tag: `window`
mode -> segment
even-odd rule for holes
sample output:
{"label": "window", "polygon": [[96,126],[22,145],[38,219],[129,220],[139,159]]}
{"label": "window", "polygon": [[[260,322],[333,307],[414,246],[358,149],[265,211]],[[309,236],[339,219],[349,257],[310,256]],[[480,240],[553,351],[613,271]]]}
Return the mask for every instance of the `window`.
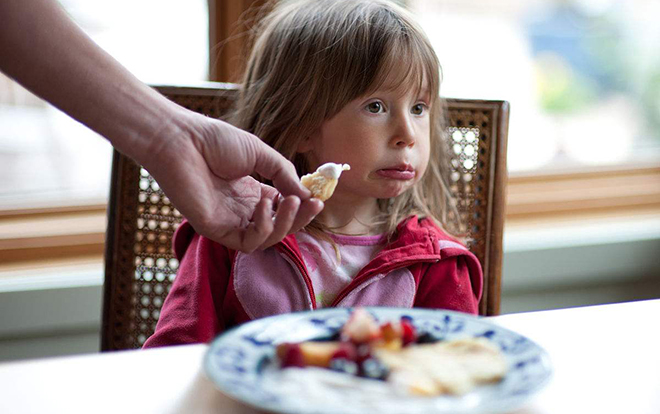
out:
{"label": "window", "polygon": [[435,47],[443,67],[443,96],[463,98],[504,99],[511,103],[508,162],[509,170],[513,173],[596,166],[658,164],[660,153],[660,48],[660,28],[652,18],[660,13],[660,3],[646,0],[533,0],[410,0],[406,3],[418,17]]}
{"label": "window", "polygon": [[[101,263],[105,229],[105,211],[109,189],[112,149],[109,143],[91,131],[33,95],[0,73],[0,274],[35,270],[41,267],[71,267]],[[209,50],[208,5],[206,0],[60,0],[61,4],[84,31],[139,78],[149,84],[164,84],[189,83],[207,80]]]}
{"label": "window", "polygon": [[[106,204],[111,163],[111,146],[88,129],[34,96],[0,73],[0,210]],[[101,46],[147,84],[164,84],[187,83],[206,80],[208,75],[208,10],[206,0],[171,1],[143,0],[61,0],[60,2],[74,20]]]}
{"label": "window", "polygon": [[[660,4],[651,0],[408,0],[399,2],[412,10],[429,35],[443,66],[443,96],[463,98],[503,99],[512,102],[508,162],[511,175],[508,192],[507,225],[561,216],[634,213],[641,211],[656,215],[660,212],[660,70],[660,29],[651,19],[659,13]],[[92,255],[99,262],[102,253],[112,149],[108,143],[0,74],[0,272],[20,261],[33,267],[35,261]],[[220,1],[212,0],[165,1],[147,0],[59,0],[75,21],[101,46],[147,84],[188,84],[204,80],[235,80],[241,65],[241,55],[247,49],[239,20],[245,20],[267,0]],[[222,43],[223,49],[209,46]]]}

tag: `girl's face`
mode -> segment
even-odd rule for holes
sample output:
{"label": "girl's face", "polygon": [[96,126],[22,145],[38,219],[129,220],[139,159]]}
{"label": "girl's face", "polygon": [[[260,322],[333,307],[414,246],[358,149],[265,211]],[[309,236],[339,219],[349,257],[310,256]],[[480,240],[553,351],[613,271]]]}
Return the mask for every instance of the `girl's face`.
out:
{"label": "girl's face", "polygon": [[430,147],[430,94],[425,83],[421,93],[416,93],[416,88],[404,87],[394,90],[389,78],[379,90],[351,101],[332,118],[324,122],[319,131],[303,143],[299,149],[307,153],[311,169],[327,162],[344,163],[350,164],[351,170],[343,172],[331,201],[344,203],[359,202],[369,198],[375,199],[396,197],[419,181],[428,166]]}

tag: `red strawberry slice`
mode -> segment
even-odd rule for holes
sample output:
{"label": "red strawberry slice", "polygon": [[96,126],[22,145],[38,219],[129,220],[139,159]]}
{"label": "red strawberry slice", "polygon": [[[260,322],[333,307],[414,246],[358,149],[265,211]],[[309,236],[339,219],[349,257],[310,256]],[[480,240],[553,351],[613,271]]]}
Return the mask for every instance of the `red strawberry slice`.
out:
{"label": "red strawberry slice", "polygon": [[417,336],[416,330],[414,326],[408,319],[403,318],[401,319],[402,335],[402,342],[403,346],[416,342]]}
{"label": "red strawberry slice", "polygon": [[357,352],[356,348],[354,344],[350,342],[344,342],[340,344],[339,349],[332,354],[331,360],[338,359],[345,359],[353,362],[357,361]]}
{"label": "red strawberry slice", "polygon": [[295,343],[284,343],[277,346],[277,354],[280,359],[282,367],[302,367],[306,366],[303,353],[299,344]]}

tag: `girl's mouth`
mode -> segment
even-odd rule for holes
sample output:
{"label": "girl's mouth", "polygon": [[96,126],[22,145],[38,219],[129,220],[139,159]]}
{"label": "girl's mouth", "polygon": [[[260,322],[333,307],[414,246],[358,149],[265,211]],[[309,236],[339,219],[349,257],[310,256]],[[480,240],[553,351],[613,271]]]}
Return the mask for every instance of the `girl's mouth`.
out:
{"label": "girl's mouth", "polygon": [[411,180],[415,178],[415,171],[409,164],[404,165],[396,166],[378,170],[376,172],[377,175],[384,178],[404,181]]}

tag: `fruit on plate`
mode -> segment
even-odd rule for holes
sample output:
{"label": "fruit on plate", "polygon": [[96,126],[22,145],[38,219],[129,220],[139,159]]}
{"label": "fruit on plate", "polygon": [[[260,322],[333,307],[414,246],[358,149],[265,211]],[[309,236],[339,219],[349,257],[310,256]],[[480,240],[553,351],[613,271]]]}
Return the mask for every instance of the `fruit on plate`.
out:
{"label": "fruit on plate", "polygon": [[464,338],[410,346],[398,351],[382,348],[374,350],[374,355],[390,369],[391,373],[390,381],[416,395],[429,396],[441,394],[464,394],[479,385],[498,381],[502,379],[508,370],[506,361],[498,347],[486,338]]}
{"label": "fruit on plate", "polygon": [[345,341],[350,341],[357,344],[371,342],[377,340],[382,336],[381,328],[371,314],[361,307],[353,311],[348,320],[341,329],[341,338]]}
{"label": "fruit on plate", "polygon": [[299,367],[312,366],[332,369],[348,373],[352,372],[368,378],[383,379],[387,376],[388,371],[384,365],[373,356],[373,349],[380,348],[398,350],[407,345],[414,343],[416,336],[415,329],[408,320],[403,319],[399,322],[391,321],[379,325],[372,315],[364,309],[359,308],[354,311],[341,329],[338,341],[308,341],[297,343],[282,343],[276,346],[276,353],[282,367]]}
{"label": "fruit on plate", "polygon": [[413,395],[430,396],[445,394],[464,394],[479,385],[501,380],[508,370],[507,362],[497,345],[483,337],[471,337],[439,341],[428,332],[418,333],[411,320],[403,316],[399,321],[388,321],[379,324],[367,310],[360,308],[354,310],[339,332],[339,340],[325,341],[309,341],[298,343],[281,343],[275,349],[282,368],[293,367],[320,367],[373,380],[386,380],[397,389]]}

